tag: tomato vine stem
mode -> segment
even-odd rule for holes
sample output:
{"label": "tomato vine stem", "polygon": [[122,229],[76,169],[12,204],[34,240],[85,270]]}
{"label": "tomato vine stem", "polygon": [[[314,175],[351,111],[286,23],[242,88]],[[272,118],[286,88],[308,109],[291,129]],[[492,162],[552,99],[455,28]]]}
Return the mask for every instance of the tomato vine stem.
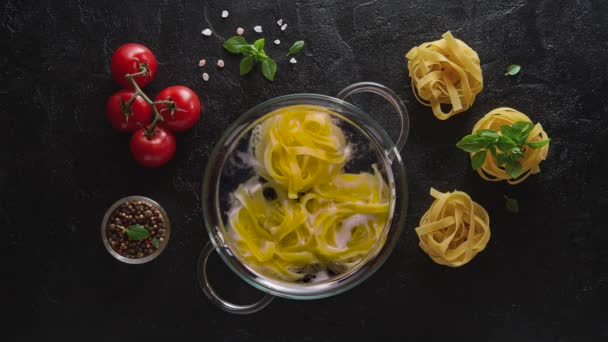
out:
{"label": "tomato vine stem", "polygon": [[[154,114],[154,118],[150,125],[146,129],[146,136],[150,137],[154,136],[154,129],[157,123],[165,120],[158,110],[155,105],[160,104],[164,104],[171,108],[175,108],[179,110],[175,105],[174,101],[170,100],[152,101],[139,86],[135,80],[135,77],[140,76],[144,76],[150,74],[150,71],[148,67],[147,63],[139,63],[140,71],[135,73],[125,75],[125,79],[126,77],[132,85],[136,93],[125,103],[125,107],[129,109],[132,104],[138,96],[141,96],[144,101],[150,105]],[[125,113],[126,116],[128,113]]]}

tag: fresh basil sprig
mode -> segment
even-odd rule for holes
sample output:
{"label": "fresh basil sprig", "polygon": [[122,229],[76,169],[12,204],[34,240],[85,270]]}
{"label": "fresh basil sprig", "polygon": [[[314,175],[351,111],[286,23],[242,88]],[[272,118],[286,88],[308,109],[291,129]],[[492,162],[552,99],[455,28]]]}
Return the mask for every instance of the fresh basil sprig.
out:
{"label": "fresh basil sprig", "polygon": [[253,44],[249,44],[242,36],[234,36],[224,42],[223,47],[227,50],[232,53],[242,54],[244,57],[240,63],[240,75],[244,75],[250,72],[255,63],[258,62],[262,63],[262,68],[261,66],[262,73],[268,80],[273,81],[277,68],[276,62],[265,53],[264,48],[265,42],[264,38],[257,39]]}
{"label": "fresh basil sprig", "polygon": [[488,152],[495,158],[499,167],[503,167],[508,175],[513,179],[518,178],[523,172],[522,166],[518,159],[524,158],[524,146],[536,149],[540,148],[548,144],[550,139],[542,141],[527,142],[528,137],[534,126],[531,122],[519,121],[510,126],[506,125],[501,126],[500,131],[496,131],[491,129],[482,129],[477,131],[462,138],[456,145],[459,148],[468,153],[472,153],[471,162],[472,167],[476,170],[480,168],[485,162]]}

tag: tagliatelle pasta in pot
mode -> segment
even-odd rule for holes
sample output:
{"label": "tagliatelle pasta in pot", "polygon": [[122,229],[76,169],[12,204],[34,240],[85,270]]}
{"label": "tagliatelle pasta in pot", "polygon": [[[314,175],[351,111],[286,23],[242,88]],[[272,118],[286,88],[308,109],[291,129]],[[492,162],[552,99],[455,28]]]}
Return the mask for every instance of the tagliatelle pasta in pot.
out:
{"label": "tagliatelle pasta in pot", "polygon": [[299,281],[306,275],[315,274],[318,282],[347,270],[363,259],[383,237],[383,232],[388,219],[390,206],[390,189],[375,164],[370,166],[373,172],[345,173],[342,168],[347,161],[350,153],[344,133],[333,120],[329,110],[321,107],[297,105],[285,107],[273,112],[258,126],[250,142],[251,151],[256,161],[255,168],[257,175],[239,185],[232,195],[232,204],[228,216],[231,246],[250,267],[267,275],[289,281]]}
{"label": "tagliatelle pasta in pot", "polygon": [[329,110],[324,107],[299,105],[285,107],[268,114],[269,118],[264,121],[258,128],[252,140],[252,148],[254,156],[259,162],[257,170],[263,177],[277,183],[288,191],[288,198],[297,198],[297,192],[307,191],[315,184],[330,178],[338,173],[348,158],[348,152],[343,132],[332,121]]}

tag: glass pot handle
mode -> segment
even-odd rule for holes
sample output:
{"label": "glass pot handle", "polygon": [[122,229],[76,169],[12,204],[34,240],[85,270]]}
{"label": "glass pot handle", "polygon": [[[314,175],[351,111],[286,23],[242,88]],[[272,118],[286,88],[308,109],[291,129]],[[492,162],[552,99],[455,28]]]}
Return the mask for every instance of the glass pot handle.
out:
{"label": "glass pot handle", "polygon": [[401,151],[405,145],[408,137],[410,124],[407,110],[403,102],[395,92],[383,85],[373,82],[358,82],[360,83],[355,83],[347,87],[337,94],[337,98],[343,100],[353,94],[364,92],[368,92],[380,95],[390,103],[398,114],[400,119],[400,131],[399,136],[395,145],[398,151]]}
{"label": "glass pot handle", "polygon": [[209,256],[215,251],[215,249],[212,243],[208,242],[201,253],[198,262],[198,271],[199,285],[207,297],[217,306],[230,313],[237,314],[249,314],[257,312],[267,306],[274,298],[274,296],[267,294],[259,301],[248,305],[239,305],[231,303],[221,298],[214,290],[209,281],[207,273],[207,264]]}

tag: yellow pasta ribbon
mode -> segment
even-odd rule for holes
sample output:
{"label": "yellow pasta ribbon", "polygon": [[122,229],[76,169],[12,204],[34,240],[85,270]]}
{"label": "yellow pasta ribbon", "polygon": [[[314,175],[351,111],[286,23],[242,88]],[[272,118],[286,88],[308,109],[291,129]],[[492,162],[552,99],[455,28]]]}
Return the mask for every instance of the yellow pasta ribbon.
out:
{"label": "yellow pasta ribbon", "polygon": [[[505,180],[510,184],[517,184],[522,182],[532,174],[540,173],[540,163],[545,160],[549,149],[549,143],[541,148],[533,149],[525,145],[522,146],[524,157],[519,160],[522,166],[522,174],[518,179],[513,179],[506,173],[505,169],[498,166],[496,158],[491,153],[487,153],[485,161],[477,171],[482,178],[489,181],[500,181]],[[473,133],[482,129],[491,129],[500,132],[501,126],[506,125],[510,126],[518,121],[532,122],[528,116],[512,108],[503,107],[492,110],[476,123],[473,129]],[[531,131],[528,136],[527,142],[532,142],[548,140],[549,138],[547,134],[543,129],[540,123],[537,123]]]}
{"label": "yellow pasta ribbon", "polygon": [[[434,115],[442,121],[470,108],[474,102],[477,94],[483,89],[483,79],[478,54],[462,41],[454,38],[449,31],[442,35],[443,39],[431,42],[426,42],[410,50],[407,54],[409,75],[411,79],[412,88],[417,99],[423,105],[432,107]],[[451,105],[450,111],[446,113],[441,109],[441,104],[447,104]]]}
{"label": "yellow pasta ribbon", "polygon": [[430,193],[435,199],[430,208],[422,217],[419,226],[415,230],[420,240],[419,245],[436,263],[453,267],[463,266],[485,248],[490,236],[489,217],[485,209],[471,199],[468,194],[458,191],[443,193],[431,188]]}
{"label": "yellow pasta ribbon", "polygon": [[348,157],[346,141],[342,130],[334,124],[330,115],[335,113],[323,107],[310,105],[294,105],[280,108],[268,114],[266,119],[261,123],[252,143],[253,154],[258,162],[257,172],[262,176],[287,191],[288,197],[294,199],[298,197],[298,193],[310,190],[314,185],[328,180],[340,172]]}
{"label": "yellow pasta ribbon", "polygon": [[[339,174],[324,184],[314,184],[313,188],[298,200],[290,199],[286,191],[275,187],[270,183],[261,184],[256,176],[239,186],[233,194],[233,206],[228,214],[230,238],[229,243],[246,264],[258,271],[285,280],[294,281],[303,277],[302,269],[324,263],[341,264],[346,267],[359,261],[366,256],[380,239],[388,218],[389,206],[389,188],[374,165],[375,174],[364,173],[356,174]],[[263,192],[270,186],[276,193],[276,199],[265,199]]]}

